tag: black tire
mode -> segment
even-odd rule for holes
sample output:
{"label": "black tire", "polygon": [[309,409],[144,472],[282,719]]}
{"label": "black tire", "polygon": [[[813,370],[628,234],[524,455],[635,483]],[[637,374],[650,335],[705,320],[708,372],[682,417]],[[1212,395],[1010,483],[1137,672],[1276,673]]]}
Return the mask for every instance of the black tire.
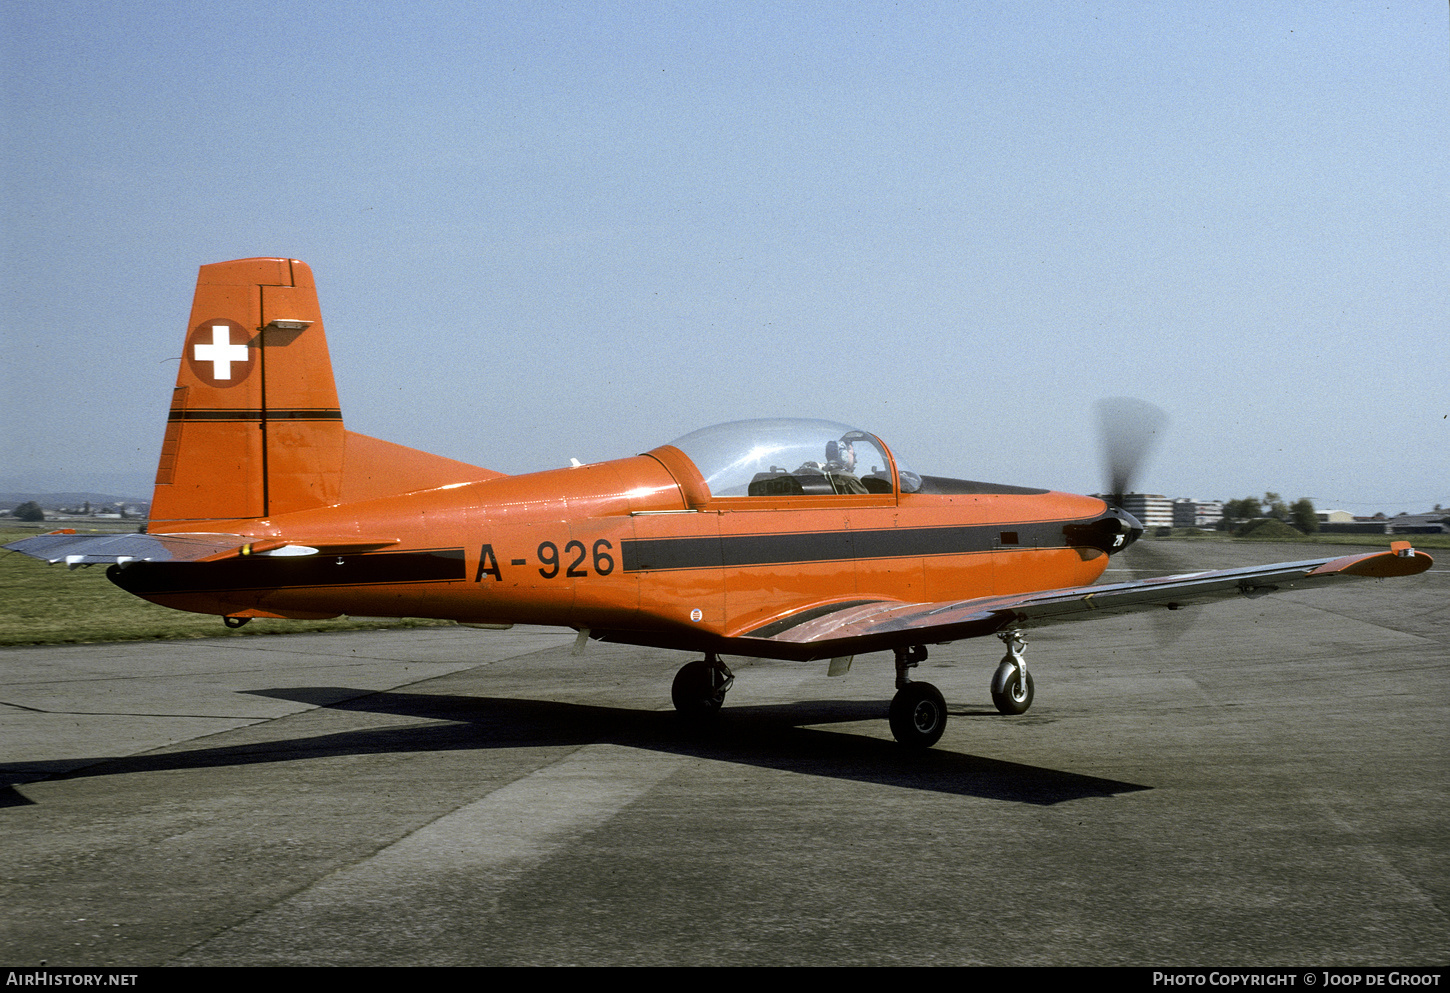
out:
{"label": "black tire", "polygon": [[890,724],[893,735],[903,746],[913,749],[925,749],[935,744],[943,735],[947,719],[947,711],[944,697],[932,684],[923,682],[910,682],[893,697],[890,709]]}
{"label": "black tire", "polygon": [[672,684],[672,700],[677,711],[688,717],[708,717],[718,713],[723,704],[724,694],[715,689],[712,666],[704,660],[696,660],[685,665],[679,670]]}
{"label": "black tire", "polygon": [[[1003,661],[994,674],[991,686],[991,693],[994,704],[1001,714],[1014,716],[1024,714],[1031,705],[1034,693],[1033,679],[1030,672],[1024,673],[1019,666],[1011,662]],[[1025,674],[1025,680],[1021,678]]]}

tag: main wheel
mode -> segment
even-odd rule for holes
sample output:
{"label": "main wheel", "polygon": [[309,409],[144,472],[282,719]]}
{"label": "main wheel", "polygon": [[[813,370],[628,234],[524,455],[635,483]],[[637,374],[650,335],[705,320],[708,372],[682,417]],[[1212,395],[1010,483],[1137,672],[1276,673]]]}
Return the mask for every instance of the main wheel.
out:
{"label": "main wheel", "polygon": [[992,699],[999,712],[1005,715],[1020,715],[1028,710],[1033,700],[1034,688],[1031,674],[1010,661],[1003,661],[995,672],[991,686]]}
{"label": "main wheel", "polygon": [[715,686],[713,667],[706,660],[697,660],[686,664],[678,672],[672,684],[672,700],[677,711],[686,716],[705,717],[717,713],[723,705],[724,693]]}
{"label": "main wheel", "polygon": [[922,749],[932,746],[942,737],[948,717],[944,697],[931,683],[911,682],[897,692],[892,701],[890,709],[890,725],[894,736],[904,747]]}

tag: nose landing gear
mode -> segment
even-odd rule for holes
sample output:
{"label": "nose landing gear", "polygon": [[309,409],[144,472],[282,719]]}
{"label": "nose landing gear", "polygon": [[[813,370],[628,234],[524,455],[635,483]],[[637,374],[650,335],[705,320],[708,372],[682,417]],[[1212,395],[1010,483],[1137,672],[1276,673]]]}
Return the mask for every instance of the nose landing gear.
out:
{"label": "nose landing gear", "polygon": [[1028,671],[1023,651],[1027,642],[1020,631],[1012,630],[998,633],[998,637],[1008,649],[994,674],[991,684],[991,693],[994,704],[1000,713],[1007,715],[1019,715],[1025,713],[1032,703],[1034,690],[1032,677]]}

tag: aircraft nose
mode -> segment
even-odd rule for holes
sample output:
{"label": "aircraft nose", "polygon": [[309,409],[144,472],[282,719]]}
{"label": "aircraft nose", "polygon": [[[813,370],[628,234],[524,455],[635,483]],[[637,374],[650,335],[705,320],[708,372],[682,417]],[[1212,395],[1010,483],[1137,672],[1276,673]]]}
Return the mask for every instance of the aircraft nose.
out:
{"label": "aircraft nose", "polygon": [[1144,527],[1136,518],[1119,508],[1109,507],[1103,515],[1095,520],[1065,526],[1064,531],[1070,545],[1097,548],[1111,555],[1122,551],[1134,543],[1144,533]]}
{"label": "aircraft nose", "polygon": [[1109,550],[1109,554],[1126,549],[1143,535],[1145,528],[1136,518],[1119,508],[1110,508],[1109,515],[1104,520],[1114,516],[1118,523],[1119,533],[1123,535],[1123,542],[1113,549]]}

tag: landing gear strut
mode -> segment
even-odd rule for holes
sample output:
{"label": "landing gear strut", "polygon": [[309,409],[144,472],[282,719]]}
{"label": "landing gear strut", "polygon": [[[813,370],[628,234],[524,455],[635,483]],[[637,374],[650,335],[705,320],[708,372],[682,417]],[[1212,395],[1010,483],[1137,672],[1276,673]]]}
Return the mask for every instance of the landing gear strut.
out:
{"label": "landing gear strut", "polygon": [[947,716],[945,700],[936,687],[929,683],[911,681],[907,672],[928,657],[925,645],[895,649],[896,681],[897,690],[890,707],[890,724],[894,737],[904,746],[914,749],[923,749],[934,745],[944,733]]}
{"label": "landing gear strut", "polygon": [[722,707],[725,695],[733,684],[734,676],[728,667],[713,653],[708,653],[706,659],[689,662],[679,670],[672,685],[672,700],[677,711],[687,717],[708,717],[717,713]]}
{"label": "landing gear strut", "polygon": [[1008,650],[994,674],[991,684],[991,694],[995,706],[1003,715],[1019,715],[1026,712],[1032,703],[1034,690],[1032,677],[1028,671],[1023,651],[1027,642],[1020,631],[1012,630],[998,633],[997,637],[1002,641]]}

